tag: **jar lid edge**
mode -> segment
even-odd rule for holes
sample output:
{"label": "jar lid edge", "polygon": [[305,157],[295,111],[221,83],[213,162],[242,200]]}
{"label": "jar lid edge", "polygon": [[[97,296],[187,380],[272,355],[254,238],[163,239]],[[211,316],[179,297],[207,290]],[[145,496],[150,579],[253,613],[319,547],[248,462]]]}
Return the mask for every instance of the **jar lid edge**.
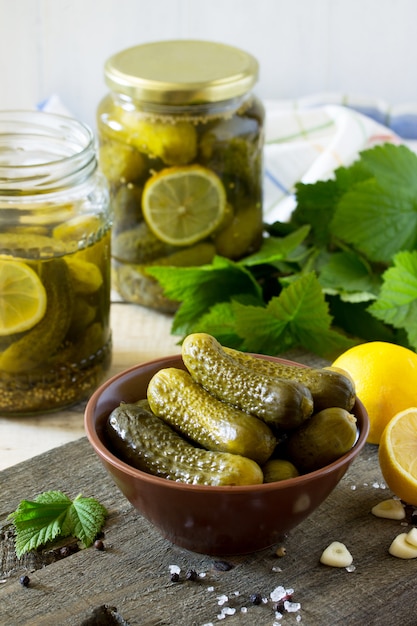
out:
{"label": "jar lid edge", "polygon": [[254,56],[238,48],[226,44],[197,40],[170,40],[158,42],[153,42],[125,49],[109,58],[105,64],[105,81],[109,88],[137,100],[162,104],[192,104],[206,102],[216,102],[240,96],[250,91],[258,79],[259,65]]}

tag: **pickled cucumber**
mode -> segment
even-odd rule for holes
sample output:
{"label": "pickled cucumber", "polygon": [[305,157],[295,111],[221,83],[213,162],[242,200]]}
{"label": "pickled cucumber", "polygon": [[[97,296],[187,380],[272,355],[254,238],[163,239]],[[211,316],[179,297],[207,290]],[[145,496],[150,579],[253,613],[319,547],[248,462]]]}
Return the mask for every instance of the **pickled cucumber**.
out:
{"label": "pickled cucumber", "polygon": [[123,231],[113,237],[112,254],[116,260],[137,264],[142,264],[178,251],[177,247],[164,243],[153,234],[145,222],[142,222],[133,228]]}
{"label": "pickled cucumber", "polygon": [[60,258],[39,263],[40,267],[40,277],[45,287],[47,298],[47,306],[45,314],[41,321],[8,347],[5,351],[0,354],[0,369],[8,373],[16,374],[35,368],[44,362],[59,348],[65,337],[72,319],[73,297],[72,287],[68,267],[65,261]]}
{"label": "pickled cucumber", "polygon": [[[114,258],[113,267],[114,286],[126,300],[146,306],[157,308],[162,311],[172,313],[177,310],[179,303],[164,296],[164,290],[158,282],[152,275],[152,266],[191,266],[209,264],[215,255],[214,245],[208,242],[202,242],[190,247],[178,250],[169,255],[156,258],[146,264],[132,264],[120,262]],[[138,251],[140,246],[138,240]]]}
{"label": "pickled cucumber", "polygon": [[119,183],[132,182],[144,175],[146,164],[144,157],[135,149],[123,143],[111,140],[99,147],[99,162],[101,170],[110,183]]}
{"label": "pickled cucumber", "polygon": [[263,463],[271,456],[276,444],[276,439],[267,425],[260,420],[218,400],[191,379],[189,372],[175,368],[165,368],[155,374],[148,385],[147,398],[153,412],[190,440],[210,450],[232,453],[250,458],[259,463]]}
{"label": "pickled cucumber", "polygon": [[262,216],[259,205],[254,204],[245,207],[241,207],[236,212],[232,220],[226,227],[219,231],[214,240],[217,254],[232,259],[239,259],[244,255],[256,251],[259,247],[262,240],[263,225]]}
{"label": "pickled cucumber", "polygon": [[141,201],[143,189],[139,186],[129,183],[129,184],[120,186],[114,196],[112,203],[114,217],[113,226],[113,233],[116,234],[133,228],[143,221],[143,217],[141,207]]}
{"label": "pickled cucumber", "polygon": [[299,382],[281,379],[259,373],[241,363],[225,350],[215,338],[205,333],[195,333],[187,336],[184,340],[182,347],[182,358],[193,379],[204,387],[217,398],[261,419],[271,426],[282,429],[293,429],[302,424],[311,414],[313,410],[313,401],[310,391]]}
{"label": "pickled cucumber", "polygon": [[331,407],[314,414],[307,423],[291,434],[287,442],[286,447],[289,460],[302,472],[311,472],[333,462],[349,451],[355,443],[357,436],[357,426],[355,416],[346,410],[339,407]]}
{"label": "pickled cucumber", "polygon": [[174,123],[159,121],[153,118],[149,120],[137,115],[133,112],[121,110],[120,121],[124,129],[128,133],[127,142],[152,158],[159,158],[167,165],[185,165],[193,161],[197,153],[197,134],[195,126],[191,123],[186,121],[181,121]]}
{"label": "pickled cucumber", "polygon": [[113,410],[106,424],[106,432],[111,446],[121,459],[140,470],[175,481],[184,483],[216,486],[227,485],[246,485],[263,483],[263,476],[260,467],[254,461],[238,455],[204,450],[195,447],[184,439],[168,425],[150,411],[142,402],[138,404],[124,404]]}
{"label": "pickled cucumber", "polygon": [[86,295],[96,292],[103,284],[103,277],[99,268],[96,264],[79,258],[67,256],[66,261],[68,266],[74,293]]}
{"label": "pickled cucumber", "polygon": [[355,387],[352,379],[341,371],[330,368],[312,368],[274,362],[264,359],[260,359],[248,354],[225,347],[225,352],[242,364],[251,367],[256,371],[272,377],[287,378],[298,381],[308,387],[313,397],[315,413],[325,408],[338,406],[350,411],[355,403]]}
{"label": "pickled cucumber", "polygon": [[299,472],[295,465],[289,461],[285,459],[269,459],[262,467],[265,483],[274,482],[285,480],[299,476]]}

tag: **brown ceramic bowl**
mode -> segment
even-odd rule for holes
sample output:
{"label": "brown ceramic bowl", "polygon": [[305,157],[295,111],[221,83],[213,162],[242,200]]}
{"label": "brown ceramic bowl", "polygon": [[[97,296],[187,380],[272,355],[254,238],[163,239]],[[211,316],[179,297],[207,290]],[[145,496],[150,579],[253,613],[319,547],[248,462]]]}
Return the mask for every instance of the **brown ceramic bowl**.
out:
{"label": "brown ceramic bowl", "polygon": [[[347,454],[326,467],[302,476],[278,482],[252,486],[219,487],[191,485],[156,477],[134,468],[119,459],[106,447],[104,433],[105,420],[110,413],[121,401],[132,402],[145,397],[148,383],[155,372],[164,367],[184,367],[180,355],[163,358],[135,366],[106,381],[91,397],[85,410],[85,427],[87,436],[92,446],[115,483],[134,507],[158,529],[161,535],[173,543],[191,551],[214,555],[233,555],[253,552],[269,547],[282,540],[282,536],[303,521],[318,507],[337,485],[365,443],[369,428],[368,416],[361,402],[357,400],[353,411],[357,419],[359,434],[356,444]],[[291,362],[267,357],[282,362]]]}

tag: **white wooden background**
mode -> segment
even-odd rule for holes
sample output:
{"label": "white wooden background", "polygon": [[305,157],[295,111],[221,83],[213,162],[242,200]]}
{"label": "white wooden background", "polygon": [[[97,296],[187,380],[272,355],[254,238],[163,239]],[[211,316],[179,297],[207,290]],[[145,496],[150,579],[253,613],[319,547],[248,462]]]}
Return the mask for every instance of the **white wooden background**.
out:
{"label": "white wooden background", "polygon": [[107,90],[103,78],[103,64],[110,55],[126,47],[150,41],[172,38],[202,38],[236,45],[253,53],[260,62],[261,74],[257,92],[262,99],[293,99],[319,92],[340,92],[380,99],[390,104],[417,102],[417,35],[417,0],[0,0],[0,109],[30,108],[55,92],[75,116],[94,127],[96,105]]}

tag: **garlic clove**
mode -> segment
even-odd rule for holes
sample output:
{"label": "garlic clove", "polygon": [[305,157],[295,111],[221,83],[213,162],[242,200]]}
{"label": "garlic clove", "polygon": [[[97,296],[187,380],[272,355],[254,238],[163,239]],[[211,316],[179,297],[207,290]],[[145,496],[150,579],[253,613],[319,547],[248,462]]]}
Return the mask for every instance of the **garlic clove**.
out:
{"label": "garlic clove", "polygon": [[407,533],[406,538],[407,542],[413,546],[417,548],[417,527],[414,527]]}
{"label": "garlic clove", "polygon": [[371,510],[372,514],[377,517],[384,518],[388,519],[401,520],[405,518],[405,509],[403,505],[400,500],[392,499],[387,499],[389,500],[382,501],[375,505]]}
{"label": "garlic clove", "polygon": [[407,541],[407,533],[401,533],[395,537],[391,544],[389,548],[389,553],[393,556],[404,559],[409,559],[417,557],[417,547]]}
{"label": "garlic clove", "polygon": [[334,541],[324,550],[319,561],[323,564],[334,567],[347,567],[351,565],[353,561],[353,558],[346,546],[340,542]]}

